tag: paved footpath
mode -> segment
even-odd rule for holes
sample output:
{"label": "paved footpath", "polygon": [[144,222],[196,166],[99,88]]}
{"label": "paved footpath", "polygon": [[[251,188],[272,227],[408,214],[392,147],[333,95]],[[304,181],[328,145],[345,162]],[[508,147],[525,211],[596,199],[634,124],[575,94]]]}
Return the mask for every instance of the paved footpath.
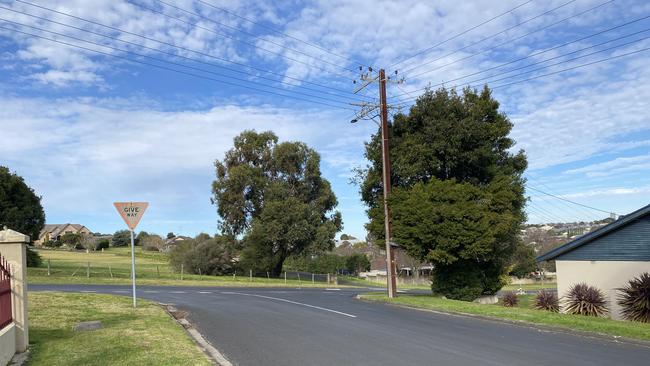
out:
{"label": "paved footpath", "polygon": [[[137,296],[161,302],[175,304],[178,308],[189,312],[189,319],[212,345],[221,351],[235,365],[328,365],[547,365],[551,366],[566,365],[650,365],[650,346],[543,330],[495,321],[407,309],[376,303],[368,303],[353,298],[361,290],[341,289],[218,288],[212,287],[147,287],[141,286]],[[130,286],[76,285],[30,285],[30,291],[63,291],[107,293],[129,296]]]}

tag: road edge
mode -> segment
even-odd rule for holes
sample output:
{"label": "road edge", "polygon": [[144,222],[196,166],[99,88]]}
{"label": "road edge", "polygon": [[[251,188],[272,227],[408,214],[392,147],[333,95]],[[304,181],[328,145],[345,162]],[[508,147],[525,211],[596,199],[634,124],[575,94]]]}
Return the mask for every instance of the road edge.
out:
{"label": "road edge", "polygon": [[632,345],[646,348],[650,348],[650,341],[641,340],[637,339],[610,335],[602,333],[578,330],[557,326],[539,324],[518,320],[507,319],[461,312],[436,310],[413,306],[363,298],[361,294],[354,295],[355,300],[371,303],[377,303],[400,308],[427,312],[444,315],[472,318],[488,321],[507,324],[536,330],[540,332],[544,332],[565,334],[615,343]]}
{"label": "road edge", "polygon": [[203,336],[186,318],[187,312],[180,311],[171,304],[158,303],[172,319],[181,326],[194,341],[198,348],[215,364],[221,366],[233,366],[233,364],[217,349],[208,342]]}

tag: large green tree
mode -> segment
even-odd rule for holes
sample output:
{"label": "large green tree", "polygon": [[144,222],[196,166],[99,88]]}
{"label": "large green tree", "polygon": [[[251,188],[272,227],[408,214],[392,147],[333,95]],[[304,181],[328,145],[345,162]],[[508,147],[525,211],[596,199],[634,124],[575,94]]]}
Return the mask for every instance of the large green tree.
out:
{"label": "large green tree", "polygon": [[32,240],[37,239],[42,228],[45,222],[45,214],[41,202],[41,198],[35,194],[33,189],[28,186],[24,181],[22,177],[10,172],[7,167],[0,166],[0,229],[4,226],[30,236]]}
{"label": "large green tree", "polygon": [[[518,228],[525,218],[523,210],[525,202],[523,173],[527,165],[526,157],[522,151],[511,153],[514,141],[508,136],[512,126],[506,115],[499,110],[499,105],[486,86],[482,91],[466,89],[459,94],[454,90],[441,89],[427,92],[419,98],[408,114],[397,114],[389,127],[391,137],[392,185],[395,189],[390,201],[392,213],[393,240],[404,247],[411,256],[434,263],[432,290],[450,297],[469,300],[481,294],[494,294],[503,284],[501,278],[506,272],[518,244]],[[370,162],[361,182],[361,197],[368,206],[370,234],[382,241],[384,237],[383,224],[381,168],[381,141],[379,131],[366,146],[366,156]]]}
{"label": "large green tree", "polygon": [[213,201],[217,206],[222,234],[240,239],[242,268],[260,271],[267,271],[276,276],[281,273],[284,261],[288,256],[301,254],[306,251],[317,251],[331,250],[334,245],[334,236],[341,228],[341,214],[334,211],[337,201],[328,181],[321,176],[319,154],[302,142],[287,142],[279,143],[276,135],[270,131],[264,132],[246,131],[234,138],[234,147],[227,152],[224,159],[215,163],[217,177],[213,184]]}

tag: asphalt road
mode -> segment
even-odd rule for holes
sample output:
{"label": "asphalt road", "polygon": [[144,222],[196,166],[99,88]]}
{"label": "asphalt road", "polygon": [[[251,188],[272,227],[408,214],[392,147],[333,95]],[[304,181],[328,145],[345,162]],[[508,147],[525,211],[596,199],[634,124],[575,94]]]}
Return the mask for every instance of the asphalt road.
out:
{"label": "asphalt road", "polygon": [[[558,332],[544,331],[529,327],[494,321],[414,310],[356,300],[353,296],[360,290],[241,288],[139,287],[139,297],[176,305],[180,309],[189,311],[189,318],[201,333],[234,364],[239,365],[468,365],[609,365],[650,365],[650,350],[648,346]],[[30,285],[30,291],[85,291],[129,295],[129,286],[49,285]]]}

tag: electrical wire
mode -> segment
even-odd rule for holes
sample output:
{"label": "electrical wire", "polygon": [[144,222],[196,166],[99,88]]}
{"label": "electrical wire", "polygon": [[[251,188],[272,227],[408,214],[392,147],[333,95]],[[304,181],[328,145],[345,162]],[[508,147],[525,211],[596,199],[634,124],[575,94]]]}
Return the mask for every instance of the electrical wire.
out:
{"label": "electrical wire", "polygon": [[[646,47],[641,49],[612,56],[598,60],[574,66],[548,73],[539,75],[525,79],[514,81],[512,82],[490,87],[492,90],[505,87],[523,82],[529,81],[545,77],[556,75],[565,72],[585,67],[620,58],[643,52],[650,50],[650,47]],[[561,62],[536,69],[531,72],[536,71],[552,66],[555,66],[562,63],[568,62],[573,60],[569,60],[567,61]],[[527,73],[522,73],[505,78],[499,79],[501,80],[516,77],[530,72],[526,72]],[[413,100],[407,99],[405,101],[399,104],[407,104],[413,102]],[[471,87],[471,84],[463,84],[466,86]]]}
{"label": "electrical wire", "polygon": [[550,28],[571,19],[588,13],[615,1],[616,0],[609,0],[588,9],[562,19],[535,30],[503,42],[479,52],[472,53],[469,55],[461,58],[439,66],[435,68],[410,76],[412,79],[441,69],[454,64],[494,50],[506,45],[510,45],[519,40],[531,35]]}
{"label": "electrical wire", "polygon": [[[283,49],[297,53],[307,57],[309,57],[321,62],[356,74],[356,70],[348,68],[298,50],[286,46],[282,44],[256,35],[251,33],[215,20],[193,11],[185,9],[181,7],[162,0],[154,0],[160,3],[177,10],[193,16],[221,26],[246,35],[254,39],[272,44]],[[165,13],[156,11],[149,7],[148,10],[153,11],[162,15],[169,16]],[[132,1],[130,3],[143,8],[148,8]],[[195,22],[192,26],[198,26]],[[179,20],[176,16],[172,18]],[[255,47],[261,48],[256,45]],[[294,58],[292,61],[296,61]]]}
{"label": "electrical wire", "polygon": [[612,213],[616,214],[616,213],[612,211],[608,211],[597,208],[576,202],[547,192],[541,190],[526,184],[526,188],[533,190],[537,192],[566,202],[593,210],[601,212],[608,214],[608,215]]}
{"label": "electrical wire", "polygon": [[452,52],[445,55],[426,62],[407,69],[401,72],[404,74],[442,59],[479,44],[511,30],[543,16],[555,11],[568,5],[578,0],[571,0],[556,7],[518,23],[512,26],[498,32],[492,34],[468,45],[460,48]]}
{"label": "electrical wire", "polygon": [[[98,46],[108,48],[118,52],[128,53],[140,57],[148,58],[157,61],[171,64],[210,74],[217,76],[257,85],[264,87],[280,90],[303,95],[313,98],[320,99],[337,103],[346,103],[341,101],[319,96],[318,95],[306,94],[269,85],[259,83],[245,79],[231,76],[204,69],[175,62],[123,49],[118,48],[111,46],[60,33],[33,26],[1,18],[0,21],[7,22],[49,33]],[[175,56],[178,57],[183,58],[183,56]]]}
{"label": "electrical wire", "polygon": [[[184,20],[184,19],[165,14],[161,12],[150,9],[157,13],[161,13],[166,16],[175,19],[188,25],[196,27],[196,28],[205,30],[212,33],[241,42],[255,48],[284,58],[291,61],[295,62],[335,75],[339,76],[348,80],[352,80],[346,75],[339,73],[299,60],[292,58],[281,53],[275,52],[258,46],[253,43],[245,41],[224,33],[217,32],[209,28],[200,26],[200,25]],[[57,10],[23,0],[15,0],[15,1],[44,10],[66,16],[93,24],[117,30],[117,28],[103,24],[77,16]],[[145,6],[140,4],[131,4],[133,5],[149,9]],[[122,31],[127,34],[130,32]]]}
{"label": "electrical wire", "polygon": [[[208,62],[202,60],[164,51],[156,48],[118,38],[83,28],[60,22],[47,18],[13,9],[0,6],[0,9],[10,11],[70,28],[99,36],[120,42],[128,44],[171,56],[224,69],[229,71],[252,76],[258,78],[312,91],[323,93],[344,98],[346,98],[339,94],[307,87],[297,84],[289,83],[284,81],[266,77],[249,72],[239,70],[214,63]],[[148,37],[128,32],[131,34],[166,45],[190,52],[195,53],[222,61],[225,61],[225,59],[200,52],[153,39]],[[324,85],[313,83],[305,80],[297,79],[301,82],[310,84],[314,84],[320,87],[340,91],[355,97],[356,98],[361,97],[351,92],[331,87]],[[268,71],[263,72],[285,76],[281,74]],[[246,64],[237,63],[238,64],[248,68]]]}
{"label": "electrical wire", "polygon": [[498,15],[480,23],[461,32],[434,45],[427,48],[419,51],[412,55],[400,61],[389,66],[387,69],[391,69],[395,66],[401,64],[418,56],[422,54],[427,53],[432,50],[467,33],[510,13],[519,8],[524,6],[533,0],[528,0]]}
{"label": "electrical wire", "polygon": [[[327,106],[340,109],[349,110],[354,110],[354,109],[313,100],[297,96],[279,93],[250,86],[213,78],[202,75],[184,71],[156,64],[130,58],[93,49],[86,47],[47,37],[11,28],[0,26],[0,29],[23,34],[29,36],[72,47],[103,55],[121,59],[130,62],[153,67],[186,75],[201,79],[213,81],[223,84],[244,88],[264,93],[303,101]],[[161,62],[172,63],[172,62],[164,60],[160,60]],[[150,58],[152,57],[146,56],[144,56]],[[180,65],[186,67],[188,66],[182,65]]]}
{"label": "electrical wire", "polygon": [[[484,69],[452,79],[446,81],[442,83],[431,85],[425,88],[422,88],[410,91],[411,93],[421,91],[431,87],[441,86],[447,83],[463,79],[489,71],[537,56],[544,53],[564,47],[607,32],[650,18],[650,15],[648,15],[607,29],[566,43],[532,53],[527,56],[513,60],[488,68]],[[515,70],[524,68],[568,55],[572,54],[602,45],[608,43],[642,33],[647,32],[649,28],[632,33],[610,40],[594,45],[586,47],[580,50],[571,52],[563,55],[557,56],[538,62],[529,65],[524,67],[520,67],[506,72],[494,75],[492,76],[497,76],[511,72]],[[397,97],[405,95],[406,93],[398,94]],[[485,79],[483,78],[478,81]]]}
{"label": "electrical wire", "polygon": [[283,32],[275,28],[264,25],[249,18],[245,17],[223,7],[218,6],[206,1],[202,0],[195,0],[198,2],[207,6],[221,11],[240,19],[248,22],[275,33],[299,42],[330,54],[337,57],[351,62],[359,65],[360,66],[368,66],[370,65],[365,65],[361,62],[341,55],[318,45],[314,43],[306,41],[302,39]]}

